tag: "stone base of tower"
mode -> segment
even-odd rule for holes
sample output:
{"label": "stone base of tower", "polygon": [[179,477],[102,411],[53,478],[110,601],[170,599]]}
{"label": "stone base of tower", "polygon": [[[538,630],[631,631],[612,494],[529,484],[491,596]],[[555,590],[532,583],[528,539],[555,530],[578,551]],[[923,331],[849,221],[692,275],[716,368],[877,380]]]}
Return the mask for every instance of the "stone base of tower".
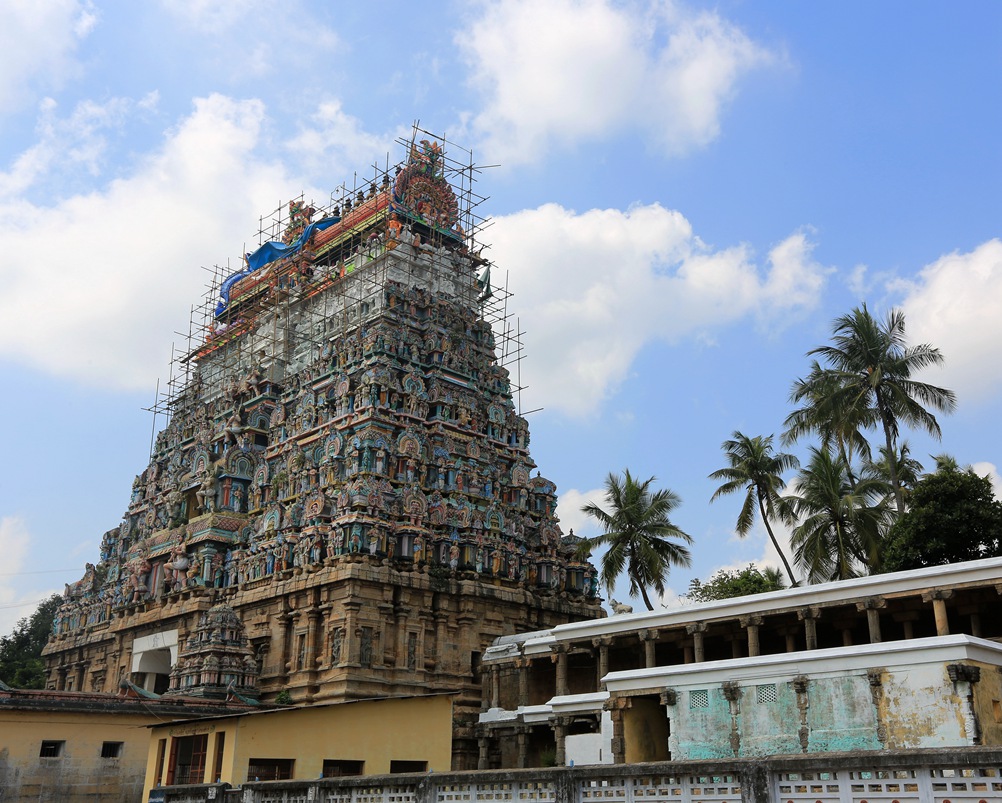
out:
{"label": "stone base of tower", "polygon": [[227,589],[192,587],[155,600],[117,610],[108,621],[86,631],[55,636],[44,651],[50,688],[91,691],[115,691],[122,676],[153,691],[167,662],[177,661],[176,644],[183,646],[212,607],[225,601],[239,616],[260,672],[257,682],[262,702],[287,701],[305,705],[352,700],[446,693],[454,695],[454,769],[476,768],[478,748],[473,728],[484,703],[480,670],[481,655],[497,636],[547,628],[562,623],[604,615],[597,600],[568,592],[533,591],[514,581],[453,570],[441,565],[417,565],[359,554],[342,556],[319,565],[282,571]]}

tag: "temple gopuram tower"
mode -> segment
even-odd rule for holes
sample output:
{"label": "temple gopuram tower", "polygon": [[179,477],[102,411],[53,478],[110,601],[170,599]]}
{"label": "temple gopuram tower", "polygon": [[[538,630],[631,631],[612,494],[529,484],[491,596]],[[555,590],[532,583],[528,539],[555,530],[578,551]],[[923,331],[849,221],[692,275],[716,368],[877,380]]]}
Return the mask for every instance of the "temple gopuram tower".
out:
{"label": "temple gopuram tower", "polygon": [[240,669],[264,702],[286,691],[297,704],[455,691],[454,767],[476,768],[477,744],[471,727],[481,707],[480,655],[496,637],[601,615],[594,568],[576,557],[577,538],[563,535],[556,518],[556,485],[540,475],[530,455],[528,422],[517,413],[500,336],[503,292],[491,285],[489,264],[478,255],[473,163],[453,161],[439,141],[416,129],[401,164],[374,171],[371,182],[337,190],[321,209],[296,200],[281,210],[240,272],[219,275],[161,406],[169,421],[156,439],[148,467],[136,478],[123,522],[104,536],[99,562],[68,588],[45,654],[50,689],[115,691],[122,676],[156,693],[182,690],[191,664],[178,660],[200,640],[199,627],[225,609],[242,625]]}

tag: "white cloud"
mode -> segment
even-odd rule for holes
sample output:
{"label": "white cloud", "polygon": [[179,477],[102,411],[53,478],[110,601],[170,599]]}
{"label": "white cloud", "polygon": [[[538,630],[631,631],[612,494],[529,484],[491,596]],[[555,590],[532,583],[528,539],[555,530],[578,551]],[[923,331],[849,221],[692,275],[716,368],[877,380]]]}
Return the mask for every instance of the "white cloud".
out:
{"label": "white cloud", "polygon": [[1002,367],[995,350],[1002,336],[1002,240],[992,239],[965,253],[955,252],[943,256],[923,269],[914,281],[901,283],[897,286],[905,290],[906,296],[901,306],[905,312],[910,343],[928,343],[940,349],[946,359],[942,368],[929,371],[922,379],[954,390],[961,402],[994,398],[1002,388]]}
{"label": "white cloud", "polygon": [[217,34],[235,25],[251,15],[269,10],[274,11],[274,7],[263,0],[162,0],[162,5],[173,15],[189,27],[201,33]]}
{"label": "white cloud", "polygon": [[743,73],[772,59],[772,55],[714,12],[690,12],[673,3],[656,1],[619,4],[604,0],[508,0],[478,4],[476,18],[455,38],[471,67],[470,83],[484,98],[484,108],[472,119],[489,157],[509,165],[539,159],[549,147],[636,129],[669,154],[681,154],[710,141],[719,134],[721,112]]}
{"label": "white cloud", "polygon": [[57,88],[79,68],[74,57],[77,46],[96,24],[97,19],[90,2],[78,0],[47,0],[43,3],[29,0],[9,0],[4,3],[3,23],[0,27],[0,114],[12,111],[29,99],[36,88]]}
{"label": "white cloud", "polygon": [[[327,100],[319,104],[316,112],[309,116],[307,123],[300,125],[298,134],[286,143],[286,149],[292,158],[301,160],[307,169],[327,175],[344,176],[374,161],[379,162],[382,155],[393,152],[395,140],[405,132],[401,129],[391,134],[377,135],[365,131],[360,121],[344,112],[339,100]],[[367,175],[363,171],[360,181]]]}
{"label": "white cloud", "polygon": [[193,113],[168,132],[163,146],[139,164],[131,175],[114,180],[102,189],[62,199],[44,207],[19,198],[0,199],[0,234],[6,251],[0,274],[5,291],[0,298],[0,355],[64,376],[119,387],[148,389],[166,371],[170,332],[187,328],[185,312],[200,295],[205,277],[197,266],[238,255],[259,214],[295,186],[282,169],[261,159],[255,151],[265,114],[263,103],[216,96],[196,100]]}
{"label": "white cloud", "polygon": [[16,158],[8,171],[0,173],[0,200],[23,193],[44,178],[62,177],[81,169],[93,177],[100,173],[107,144],[105,132],[120,126],[133,104],[126,99],[114,98],[100,104],[90,101],[80,102],[67,118],[59,118],[57,102],[47,97],[40,104],[38,121],[36,125],[37,141]]}
{"label": "white cloud", "polygon": [[988,478],[991,483],[995,497],[1002,502],[1002,478],[996,465],[986,461],[983,461],[972,464],[972,468],[977,475]]}
{"label": "white cloud", "polygon": [[277,10],[274,3],[267,0],[161,0],[161,5],[183,29],[183,35],[201,37],[199,54],[218,81],[224,79],[235,83],[258,80],[266,76],[277,74],[296,77],[285,83],[290,93],[300,89],[304,77],[315,74],[318,64],[326,64],[335,47],[342,43],[334,31],[319,21],[310,3],[288,0]]}
{"label": "white cloud", "polygon": [[0,635],[9,634],[18,620],[31,614],[38,603],[47,596],[36,591],[20,592],[13,587],[11,581],[23,568],[26,555],[31,543],[31,535],[24,520],[18,516],[2,516],[0,520],[0,554],[4,555],[3,571],[0,575]]}
{"label": "white cloud", "polygon": [[705,246],[693,233],[689,222],[679,213],[655,204],[621,210],[592,210],[579,214],[551,204],[496,219],[491,231],[493,246],[490,254],[500,269],[518,270],[511,283],[515,293],[508,310],[532,323],[524,338],[531,358],[522,367],[522,378],[534,406],[547,406],[579,417],[592,413],[625,377],[638,350],[653,339],[675,342],[688,337],[702,338],[709,331],[751,315],[768,327],[780,326],[817,304],[828,271],[811,259],[811,242],[799,231],[772,249],[765,268],[755,266],[749,248],[741,246],[715,251]]}
{"label": "white cloud", "polygon": [[560,491],[557,511],[563,533],[568,535],[572,529],[575,535],[581,537],[592,537],[601,534],[601,529],[593,518],[582,512],[581,507],[592,502],[603,506],[605,498],[605,489],[601,488],[582,492],[575,489]]}

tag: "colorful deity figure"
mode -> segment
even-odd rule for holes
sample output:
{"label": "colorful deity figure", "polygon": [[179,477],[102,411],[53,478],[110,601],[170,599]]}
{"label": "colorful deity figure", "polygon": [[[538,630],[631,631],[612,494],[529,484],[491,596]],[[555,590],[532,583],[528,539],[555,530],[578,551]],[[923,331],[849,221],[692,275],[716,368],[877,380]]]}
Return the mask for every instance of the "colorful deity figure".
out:
{"label": "colorful deity figure", "polygon": [[496,576],[500,575],[503,569],[504,563],[504,556],[502,551],[498,545],[491,553],[492,562],[491,566],[492,574]]}
{"label": "colorful deity figure", "polygon": [[169,586],[172,591],[186,583],[188,569],[192,563],[183,543],[179,543],[171,551],[171,558],[163,566],[163,575],[165,586]]}
{"label": "colorful deity figure", "polygon": [[283,234],[283,242],[287,245],[291,244],[298,239],[312,219],[316,211],[313,207],[305,205],[302,201],[289,201],[289,221]]}
{"label": "colorful deity figure", "polygon": [[223,554],[217,552],[212,558],[211,564],[212,576],[212,588],[220,588],[224,587],[225,561]]}
{"label": "colorful deity figure", "polygon": [[210,513],[215,511],[218,469],[214,467],[206,473],[196,493],[196,497],[198,501],[200,509],[205,512]]}
{"label": "colorful deity figure", "polygon": [[234,512],[244,512],[244,505],[246,494],[243,484],[239,482],[234,482],[232,487],[231,496],[231,504]]}
{"label": "colorful deity figure", "polygon": [[134,603],[138,602],[147,595],[149,575],[152,567],[145,555],[140,555],[126,563],[128,575],[126,581],[127,588],[132,592],[130,602]]}

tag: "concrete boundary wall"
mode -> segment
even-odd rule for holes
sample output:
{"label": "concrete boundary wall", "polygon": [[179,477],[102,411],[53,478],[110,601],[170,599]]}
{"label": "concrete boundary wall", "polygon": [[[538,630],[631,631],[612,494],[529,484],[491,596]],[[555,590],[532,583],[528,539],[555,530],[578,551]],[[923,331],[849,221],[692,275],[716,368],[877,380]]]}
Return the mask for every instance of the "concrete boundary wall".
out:
{"label": "concrete boundary wall", "polygon": [[644,764],[380,776],[318,780],[247,783],[241,789],[231,789],[225,784],[161,788],[151,791],[150,802],[179,803],[377,803],[865,803],[1000,803],[1002,799],[1002,748],[976,747],[969,748],[845,753],[803,756],[775,756],[764,759],[650,763]]}

